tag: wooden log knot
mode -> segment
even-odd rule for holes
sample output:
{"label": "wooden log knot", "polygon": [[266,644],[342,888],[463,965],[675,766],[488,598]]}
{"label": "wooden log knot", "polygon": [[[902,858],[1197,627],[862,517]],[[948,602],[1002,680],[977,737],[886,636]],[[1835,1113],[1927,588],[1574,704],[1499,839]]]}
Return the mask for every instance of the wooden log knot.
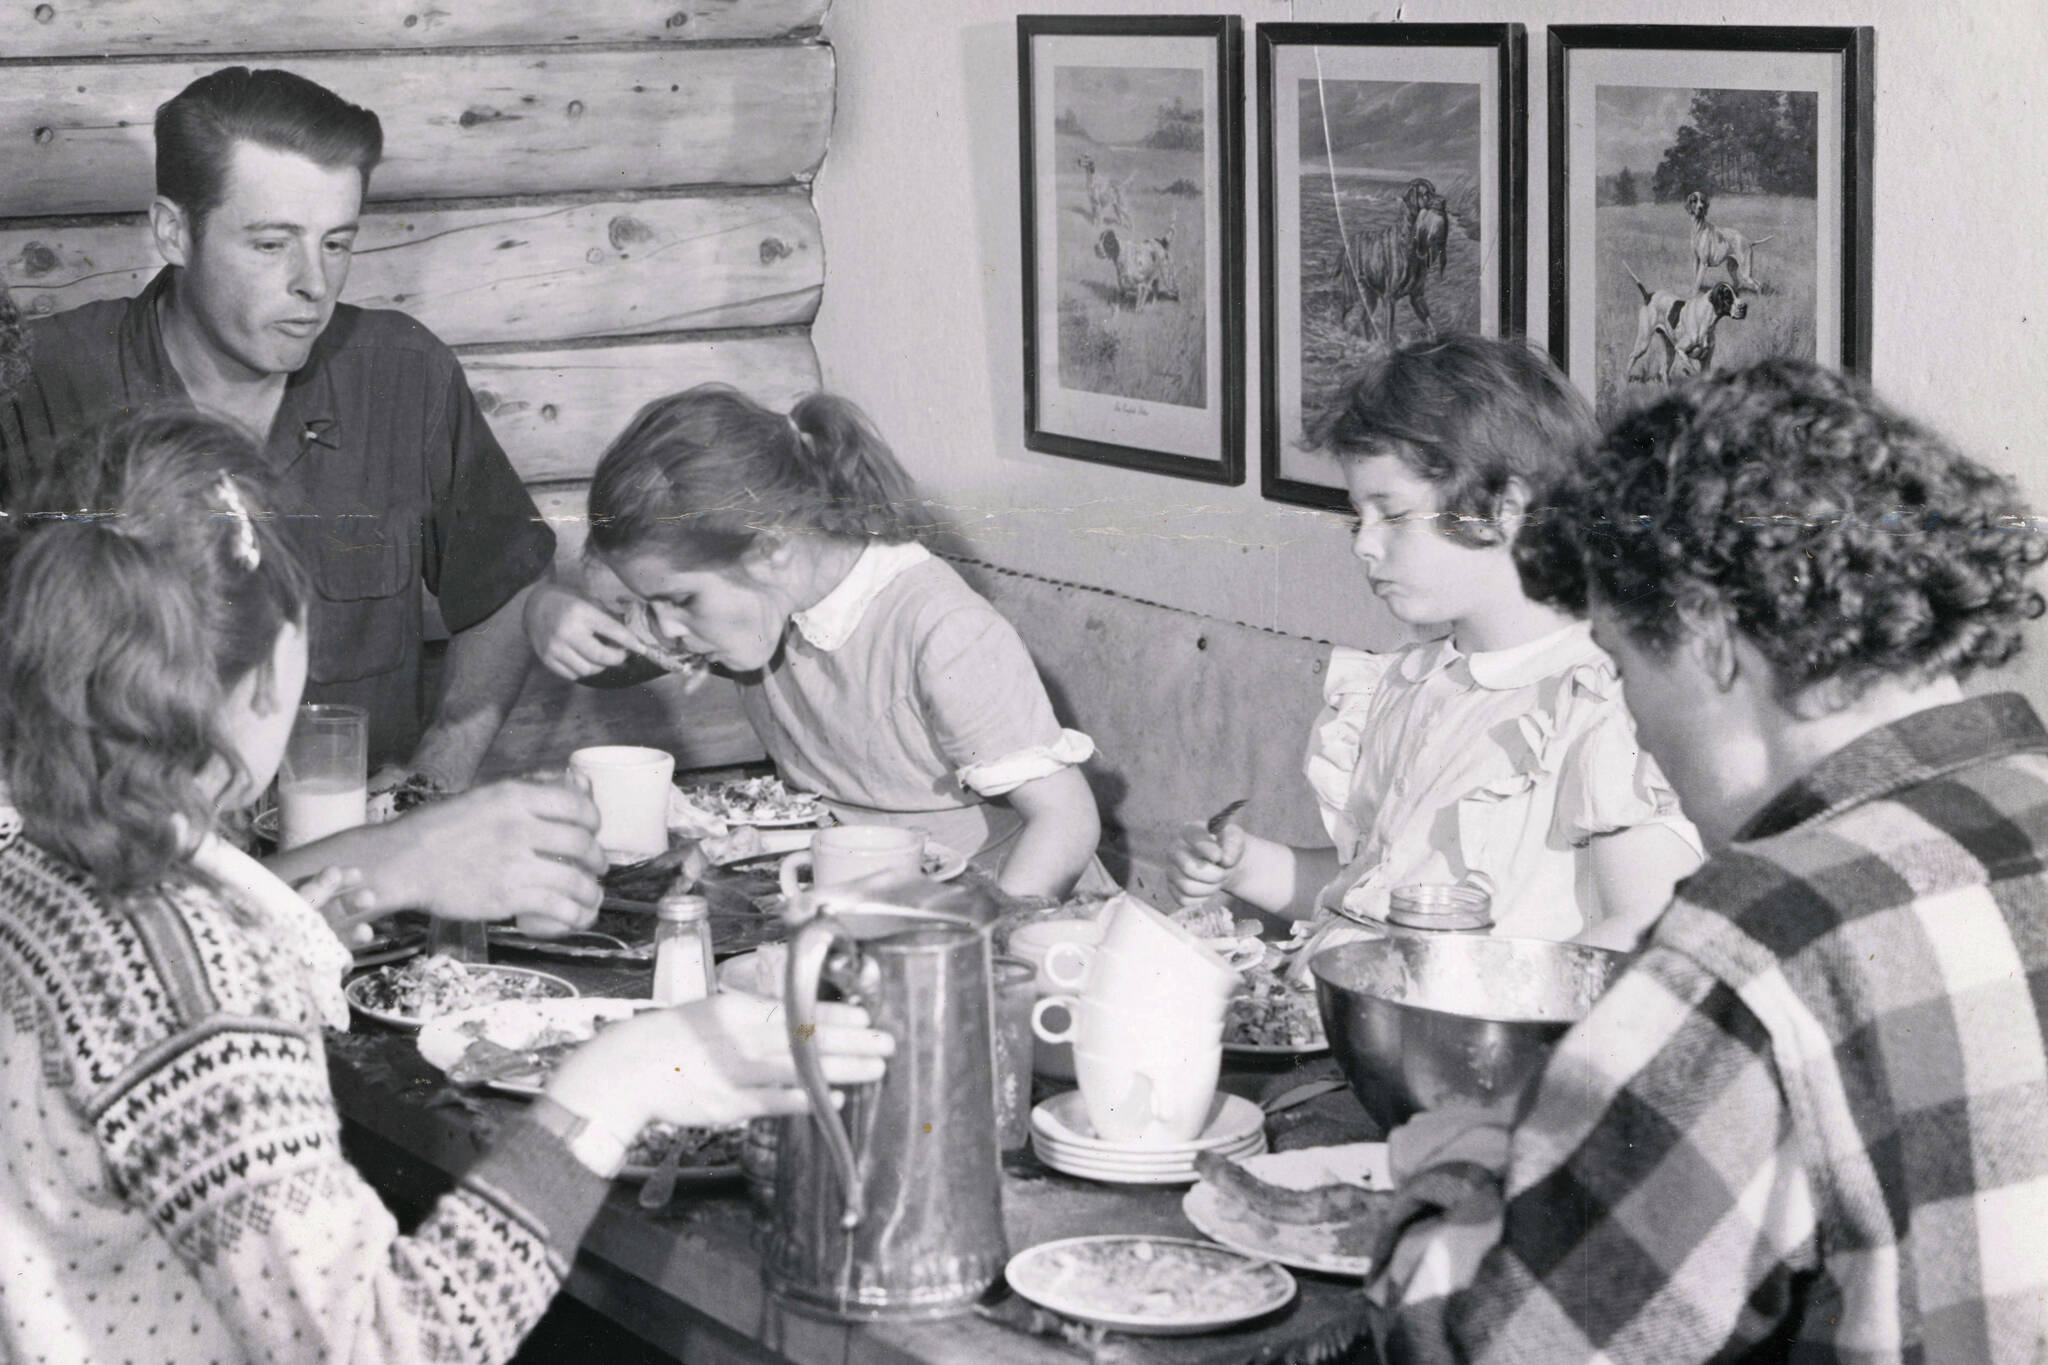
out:
{"label": "wooden log knot", "polygon": [[792,248],[779,237],[772,236],[762,239],[759,250],[760,263],[764,266],[770,265],[793,254]]}
{"label": "wooden log knot", "polygon": [[632,214],[620,214],[612,217],[607,224],[607,234],[613,249],[624,253],[628,247],[656,240],[657,235],[654,229],[642,220]]}
{"label": "wooden log knot", "polygon": [[31,278],[39,277],[59,268],[62,263],[57,253],[46,245],[38,241],[31,241],[25,244],[18,259],[23,274]]}
{"label": "wooden log knot", "polygon": [[507,113],[489,105],[477,105],[464,110],[458,120],[461,127],[468,128],[503,121],[517,121],[521,116],[517,114]]}
{"label": "wooden log knot", "polygon": [[52,5],[45,3],[37,5],[33,13],[34,18],[37,23],[47,25],[55,19],[55,10]]}

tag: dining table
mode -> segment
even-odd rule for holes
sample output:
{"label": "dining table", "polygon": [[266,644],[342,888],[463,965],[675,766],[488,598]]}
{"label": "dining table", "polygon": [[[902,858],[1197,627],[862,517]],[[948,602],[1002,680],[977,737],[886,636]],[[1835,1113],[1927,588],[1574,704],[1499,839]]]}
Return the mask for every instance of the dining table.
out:
{"label": "dining table", "polygon": [[[812,1365],[922,1365],[939,1362],[1127,1362],[1131,1365],[1310,1365],[1371,1359],[1371,1307],[1358,1280],[1295,1269],[1298,1294],[1282,1309],[1254,1322],[1200,1335],[1169,1337],[1118,1333],[1046,1312],[997,1283],[970,1312],[930,1321],[842,1322],[784,1300],[764,1290],[759,1249],[767,1213],[751,1199],[743,1179],[682,1182],[666,1208],[643,1209],[637,1184],[619,1180],[587,1232],[562,1292],[668,1358],[692,1361],[794,1361]],[[349,1155],[404,1221],[420,1216],[488,1146],[526,1099],[452,1084],[418,1050],[416,1032],[358,1016],[348,1031],[328,1034],[329,1067]],[[1012,1253],[1053,1240],[1092,1234],[1201,1238],[1181,1208],[1186,1186],[1112,1184],[1067,1176],[1042,1164],[1028,1149],[1004,1155],[1001,1179],[1004,1228]],[[1325,1092],[1267,1117],[1268,1142],[1276,1150],[1379,1136],[1348,1091],[1324,1087]],[[713,900],[715,951],[779,937],[775,923],[749,923],[745,916],[772,916],[773,892],[758,869],[709,874],[700,889]],[[569,980],[584,996],[648,998],[652,984],[651,964],[626,960],[557,959],[493,948],[492,961],[540,968]],[[1229,1058],[1219,1088],[1257,1100],[1304,1095],[1303,1079],[1336,1074],[1327,1056]],[[1039,1077],[1033,1098],[1046,1099],[1070,1085]]]}

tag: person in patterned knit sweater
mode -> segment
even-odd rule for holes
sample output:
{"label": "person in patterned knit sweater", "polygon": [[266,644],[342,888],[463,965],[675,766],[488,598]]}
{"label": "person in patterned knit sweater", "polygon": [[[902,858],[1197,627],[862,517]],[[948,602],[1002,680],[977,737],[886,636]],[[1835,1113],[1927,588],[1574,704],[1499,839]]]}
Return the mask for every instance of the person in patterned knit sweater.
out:
{"label": "person in patterned knit sweater", "polygon": [[[0,1361],[61,1362],[505,1361],[550,1301],[631,1140],[646,1122],[725,1123],[804,1107],[780,1021],[731,997],[643,1014],[609,1028],[560,1066],[546,1090],[408,1236],[343,1156],[324,1052],[322,1026],[347,1026],[340,981],[350,955],[313,905],[215,833],[272,779],[306,678],[306,578],[275,527],[256,450],[235,428],[186,412],[142,416],[89,433],[0,523],[0,749],[11,806],[0,799]],[[839,1005],[816,1037],[836,1085],[878,1079],[890,1044],[856,1009]],[[340,882],[332,875],[311,887],[315,902]]]}

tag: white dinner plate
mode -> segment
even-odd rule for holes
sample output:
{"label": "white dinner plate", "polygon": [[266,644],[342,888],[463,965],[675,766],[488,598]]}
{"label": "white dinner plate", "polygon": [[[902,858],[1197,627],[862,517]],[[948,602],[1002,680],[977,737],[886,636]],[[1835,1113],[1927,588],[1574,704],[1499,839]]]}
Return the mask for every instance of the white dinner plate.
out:
{"label": "white dinner plate", "polygon": [[780,1000],[783,995],[783,977],[787,963],[787,944],[763,945],[775,951],[764,955],[763,949],[756,949],[734,955],[717,964],[715,977],[722,990],[748,994],[771,1000]]}
{"label": "white dinner plate", "polygon": [[[1044,1165],[1063,1174],[1106,1183],[1133,1184],[1189,1184],[1199,1179],[1190,1156],[1179,1164],[1163,1163],[1155,1165],[1108,1161],[1048,1145],[1035,1133],[1032,1139],[1032,1152]],[[1229,1149],[1224,1153],[1234,1159],[1262,1154],[1266,1147],[1263,1135],[1255,1135],[1246,1145]]]}
{"label": "white dinner plate", "polygon": [[1326,1038],[1308,1043],[1286,1044],[1254,1044],[1234,1043],[1226,1040],[1222,1043],[1223,1055],[1245,1058],[1280,1057],[1302,1057],[1327,1052],[1330,1046]]}
{"label": "white dinner plate", "polygon": [[[512,1050],[527,1048],[546,1030],[557,1029],[587,1039],[595,1034],[598,1022],[625,1018],[652,1005],[652,1001],[603,997],[580,997],[563,999],[505,1001],[447,1014],[428,1021],[420,1028],[416,1044],[423,1058],[445,1073],[461,1058],[478,1036]],[[509,1094],[539,1095],[548,1075],[537,1071],[484,1082],[486,1086]]]}
{"label": "white dinner plate", "polygon": [[[1011,1288],[1021,1296],[1061,1316],[1126,1332],[1155,1335],[1190,1335],[1210,1332],[1265,1316],[1289,1304],[1298,1292],[1293,1276],[1277,1264],[1190,1239],[1112,1234],[1067,1238],[1031,1247],[1010,1258],[1004,1273]],[[1119,1303],[1118,1280],[1129,1289],[1128,1301]]]}
{"label": "white dinner plate", "polygon": [[[392,1026],[418,1029],[433,1016],[412,1016],[387,1011],[365,1004],[361,994],[377,973],[371,972],[351,978],[344,986],[344,993],[351,1007],[366,1017]],[[527,968],[489,964],[466,964],[465,971],[476,974],[538,978],[548,998],[560,999],[579,996],[580,992],[572,983],[556,975]]]}
{"label": "white dinner plate", "polygon": [[[1338,1223],[1290,1224],[1267,1218],[1228,1193],[1202,1179],[1183,1196],[1182,1210],[1199,1231],[1226,1247],[1302,1269],[1334,1275],[1363,1277],[1371,1272],[1373,1261],[1362,1252],[1358,1230]],[[1342,1144],[1239,1158],[1247,1171],[1270,1183],[1292,1189],[1309,1189],[1323,1184],[1345,1183],[1382,1191],[1392,1188],[1385,1142]]]}

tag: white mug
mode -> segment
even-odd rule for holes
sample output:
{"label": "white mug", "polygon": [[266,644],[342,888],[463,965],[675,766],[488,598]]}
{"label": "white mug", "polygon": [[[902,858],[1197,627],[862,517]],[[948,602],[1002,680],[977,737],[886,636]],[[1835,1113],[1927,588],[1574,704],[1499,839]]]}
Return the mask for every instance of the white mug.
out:
{"label": "white mug", "polygon": [[669,790],[675,762],[673,755],[658,749],[635,746],[596,746],[575,750],[568,759],[571,768],[585,777],[600,815],[599,844],[612,864],[633,863],[657,856],[668,851],[667,812]]}
{"label": "white mug", "polygon": [[926,837],[920,829],[894,826],[848,824],[819,829],[812,835],[809,848],[786,855],[779,867],[779,882],[785,895],[794,896],[804,889],[800,874],[808,867],[813,888],[834,886],[881,874],[917,877],[922,871]]}
{"label": "white mug", "polygon": [[1220,1073],[1221,1039],[1160,1040],[1143,1047],[1128,1046],[1108,1051],[1078,1046],[1075,1051],[1076,1077],[1091,1125],[1102,1140],[1139,1146],[1160,1146],[1187,1142],[1199,1136],[1206,1124]]}

